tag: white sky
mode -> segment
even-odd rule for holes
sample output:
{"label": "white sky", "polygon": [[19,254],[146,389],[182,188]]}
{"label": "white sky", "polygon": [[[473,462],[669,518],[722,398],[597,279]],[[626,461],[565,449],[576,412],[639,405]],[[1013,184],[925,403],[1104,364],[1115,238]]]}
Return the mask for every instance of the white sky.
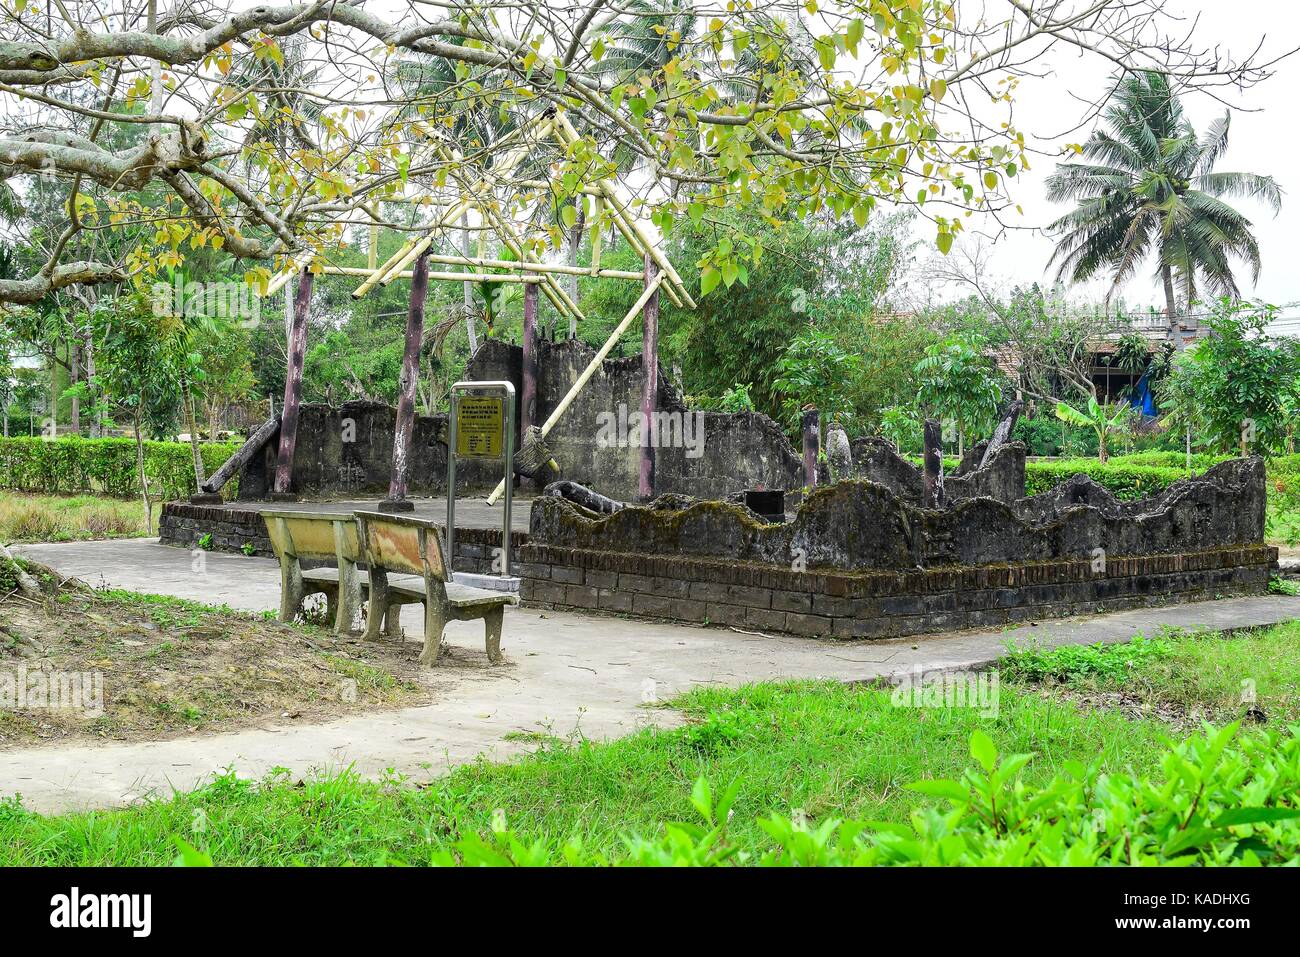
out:
{"label": "white sky", "polygon": [[[1284,191],[1282,210],[1275,218],[1269,208],[1249,200],[1231,201],[1255,223],[1263,264],[1258,284],[1252,288],[1248,268],[1237,272],[1243,295],[1280,305],[1300,302],[1300,267],[1296,262],[1297,236],[1300,232],[1300,58],[1299,53],[1281,61],[1270,79],[1242,93],[1233,90],[1221,91],[1234,107],[1229,148],[1216,169],[1274,175]],[[1170,9],[1183,16],[1201,14],[1199,36],[1205,44],[1218,43],[1240,59],[1265,38],[1264,55],[1275,56],[1300,43],[1300,3],[1295,0],[1170,0]],[[1023,228],[992,238],[990,268],[1006,285],[1053,281],[1054,271],[1046,268],[1054,243],[1037,230],[1069,209],[1046,200],[1043,182],[1056,163],[1043,157],[1013,185],[1013,196],[1024,207]],[[1069,99],[1071,89],[1092,98],[1105,88],[1109,72],[1099,57],[1080,58],[1064,46],[1053,49],[1050,64],[1055,75],[1040,81],[1024,80],[1017,94],[1017,124],[1037,139],[1057,131],[1081,113],[1082,106]],[[1129,305],[1164,304],[1154,276],[1154,266],[1145,267],[1121,292]],[[1183,98],[1184,108],[1199,133],[1227,107],[1204,94],[1189,94]],[[1105,293],[1106,281],[1071,289],[1071,294]],[[1090,127],[1057,139],[1057,145],[1086,140]],[[919,238],[932,242],[932,226],[917,229]],[[1283,310],[1283,315],[1300,317],[1299,305]],[[978,219],[973,217],[966,226],[973,230]]]}

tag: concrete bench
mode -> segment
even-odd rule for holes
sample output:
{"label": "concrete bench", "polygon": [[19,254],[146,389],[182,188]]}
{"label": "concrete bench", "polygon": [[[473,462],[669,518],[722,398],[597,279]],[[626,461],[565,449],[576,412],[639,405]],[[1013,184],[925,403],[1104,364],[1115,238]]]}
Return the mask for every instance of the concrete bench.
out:
{"label": "concrete bench", "polygon": [[[359,529],[352,513],[290,511],[262,511],[274,552],[281,565],[282,587],[279,620],[287,622],[297,617],[308,594],[325,593],[327,600],[327,612],[332,616],[336,633],[345,633],[351,630],[353,620],[361,606],[366,574],[356,567],[361,554]],[[332,567],[302,569],[301,560],[333,562]]]}
{"label": "concrete bench", "polygon": [[489,660],[494,663],[501,661],[500,646],[504,607],[519,603],[514,594],[456,584],[444,555],[439,527],[433,522],[405,515],[357,510],[362,559],[369,568],[369,602],[366,637],[373,640],[379,638],[381,617],[387,622],[389,633],[394,633],[401,605],[420,602],[425,610],[424,647],[419,659],[421,666],[435,666],[440,650],[442,634],[448,621],[484,619],[486,649]]}

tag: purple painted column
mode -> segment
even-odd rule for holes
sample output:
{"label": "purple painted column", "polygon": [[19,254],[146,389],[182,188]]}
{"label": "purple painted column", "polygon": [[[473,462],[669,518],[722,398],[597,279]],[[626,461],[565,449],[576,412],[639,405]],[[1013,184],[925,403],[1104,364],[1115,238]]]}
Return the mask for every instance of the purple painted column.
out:
{"label": "purple painted column", "polygon": [[415,262],[410,290],[410,297],[404,343],[403,363],[399,379],[399,397],[394,438],[392,466],[388,498],[379,503],[379,510],[392,512],[413,510],[414,506],[407,498],[410,448],[414,423],[416,390],[419,374],[419,357],[423,338],[425,309],[428,286],[428,254],[421,254]]}
{"label": "purple painted column", "polygon": [[305,267],[299,277],[288,344],[288,356],[276,471],[273,488],[273,497],[292,497],[290,490],[302,388],[302,380],[307,337],[309,309],[313,284],[313,274]]}
{"label": "purple painted column", "polygon": [[[652,499],[655,493],[655,448],[658,389],[658,340],[659,292],[656,287],[643,308],[643,387],[641,407],[642,421],[639,470],[639,497],[643,502]],[[644,260],[644,280],[646,284],[653,282],[658,272],[657,263],[647,254]]]}
{"label": "purple painted column", "polygon": [[803,409],[801,417],[803,455],[804,481],[805,486],[811,489],[817,487],[817,469],[820,447],[820,423],[818,410],[811,404]]}
{"label": "purple painted column", "polygon": [[538,283],[525,283],[524,290],[522,364],[522,377],[519,414],[520,436],[522,437],[532,425],[537,424],[536,405],[538,368],[536,319],[538,300]]}

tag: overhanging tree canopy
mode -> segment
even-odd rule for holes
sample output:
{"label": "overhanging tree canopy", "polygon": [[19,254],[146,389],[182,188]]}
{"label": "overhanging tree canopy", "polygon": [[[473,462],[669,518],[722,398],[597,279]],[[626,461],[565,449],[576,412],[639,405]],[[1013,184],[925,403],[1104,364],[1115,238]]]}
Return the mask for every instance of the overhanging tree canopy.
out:
{"label": "overhanging tree canopy", "polygon": [[[685,216],[697,221],[730,204],[752,204],[775,222],[826,209],[862,220],[881,202],[915,205],[934,221],[939,246],[946,250],[969,210],[1011,207],[1008,183],[1027,164],[1032,147],[1009,113],[1015,85],[1054,44],[1092,52],[1111,65],[1164,70],[1185,86],[1243,85],[1264,76],[1269,65],[1256,55],[1234,62],[1196,45],[1158,0],[1002,0],[965,7],[943,0],[783,1],[718,6],[686,0],[600,0],[532,5],[396,0],[382,12],[354,0],[247,6],[227,0],[5,0],[0,21],[0,95],[7,105],[0,135],[0,177],[21,202],[25,177],[43,176],[69,185],[65,222],[39,234],[14,236],[35,255],[24,275],[0,279],[0,302],[31,303],[68,284],[143,281],[182,262],[188,249],[215,247],[247,263],[247,280],[262,286],[308,250],[332,248],[358,223],[421,232],[385,207],[414,176],[444,184],[495,146],[485,140],[450,156],[409,152],[416,124],[450,128],[470,110],[532,120],[562,106],[574,130],[546,184],[558,209],[572,208],[583,183],[622,175],[637,193],[630,201],[664,231]],[[743,279],[762,246],[741,235],[721,242],[701,259],[702,291]],[[86,237],[123,226],[137,229],[143,240],[117,252],[100,249]],[[444,74],[437,84],[403,84],[401,76],[435,66]],[[549,229],[557,247],[567,221],[562,216]]]}

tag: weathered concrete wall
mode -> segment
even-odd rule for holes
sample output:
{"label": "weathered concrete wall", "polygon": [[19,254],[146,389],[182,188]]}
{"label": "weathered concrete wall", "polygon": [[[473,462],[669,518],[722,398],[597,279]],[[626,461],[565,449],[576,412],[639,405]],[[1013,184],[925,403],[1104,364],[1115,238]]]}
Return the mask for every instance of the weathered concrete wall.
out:
{"label": "weathered concrete wall", "polygon": [[[382,403],[353,401],[336,408],[314,403],[301,405],[291,491],[306,496],[385,494],[389,486],[396,415],[396,408]],[[447,467],[446,442],[447,415],[417,416],[413,428],[409,466],[409,492],[418,495],[445,494]],[[272,487],[278,444],[278,432],[240,474],[239,500],[263,499]],[[463,491],[495,485],[502,475],[500,466],[458,460],[457,469],[457,488]]]}
{"label": "weathered concrete wall", "polygon": [[964,628],[992,628],[1023,621],[1262,592],[1266,589],[1277,550],[1263,545],[1115,559],[1099,573],[1089,561],[1074,560],[851,573],[814,573],[721,560],[672,556],[643,556],[531,544],[520,550],[521,596],[529,606],[634,615],[836,638],[882,638]]}
{"label": "weathered concrete wall", "polygon": [[[1141,502],[1121,502],[1080,475],[1049,493],[1009,504],[980,496],[936,511],[915,507],[884,486],[860,479],[815,490],[787,523],[771,525],[757,521],[738,505],[701,501],[680,509],[631,507],[610,516],[595,516],[560,498],[537,499],[531,512],[531,544],[519,554],[526,601],[709,621],[724,620],[709,606],[738,605],[749,625],[801,633],[848,635],[899,634],[987,624],[1036,617],[1265,589],[1276,551],[1263,545],[1265,491],[1262,459],[1228,461]],[[836,606],[839,613],[812,610],[842,597],[871,598],[866,604]]]}
{"label": "weathered concrete wall", "polygon": [[987,498],[969,499],[940,510],[914,507],[883,486],[856,479],[817,489],[800,505],[792,521],[773,525],[757,522],[739,506],[718,502],[699,502],[679,511],[632,506],[610,516],[592,517],[565,499],[546,497],[534,501],[530,528],[534,542],[563,547],[638,554],[713,557],[787,567],[800,560],[808,567],[843,570],[890,569],[1085,558],[1099,549],[1118,557],[1262,543],[1265,499],[1263,461],[1257,457],[1220,463],[1199,477],[1178,482],[1155,497],[1137,502],[1118,502],[1106,489],[1079,476],[1053,491],[1010,505]]}
{"label": "weathered concrete wall", "polygon": [[[679,492],[702,498],[721,498],[747,487],[795,489],[803,485],[800,459],[778,426],[764,415],[689,412],[661,369],[660,377],[661,441],[656,450],[656,485],[659,492]],[[642,374],[640,356],[607,360],[587,384],[548,438],[565,478],[587,485],[615,499],[635,499],[639,472],[639,433],[630,415],[639,411]],[[388,490],[396,412],[390,405],[357,401],[336,408],[306,403],[301,408],[291,490],[305,496],[383,494]],[[410,465],[410,493],[418,496],[445,493],[447,415],[417,416],[413,432]],[[539,346],[538,425],[546,420],[595,353],[579,342],[541,342]],[[522,349],[496,340],[487,340],[472,359],[465,377],[476,380],[509,380],[522,393]],[[240,474],[239,499],[264,499],[272,485],[278,442],[277,434]],[[462,461],[457,464],[458,490],[482,490],[494,487],[501,477],[500,465]]]}
{"label": "weathered concrete wall", "polygon": [[[656,451],[656,492],[689,494],[698,498],[723,498],[743,488],[761,487],[794,490],[802,485],[801,459],[775,422],[760,414],[731,414],[688,410],[661,366],[659,377],[659,408],[667,416]],[[630,500],[636,498],[639,470],[639,432],[624,425],[639,410],[643,377],[641,356],[605,360],[547,438],[566,479],[576,481],[615,499]],[[593,357],[595,351],[577,341],[539,342],[538,425],[547,419]],[[478,380],[509,378],[521,390],[522,349],[493,339],[477,350],[465,377]],[[611,446],[609,438],[629,443]]]}
{"label": "weathered concrete wall", "polygon": [[[1018,441],[999,447],[985,468],[976,468],[986,443],[982,443],[969,451],[956,471],[944,478],[944,501],[950,504],[975,497],[987,497],[1009,504],[1024,496],[1026,447]],[[862,437],[852,441],[853,473],[861,478],[886,487],[907,503],[919,506],[923,492],[922,470],[897,454],[889,441],[879,437]]]}

